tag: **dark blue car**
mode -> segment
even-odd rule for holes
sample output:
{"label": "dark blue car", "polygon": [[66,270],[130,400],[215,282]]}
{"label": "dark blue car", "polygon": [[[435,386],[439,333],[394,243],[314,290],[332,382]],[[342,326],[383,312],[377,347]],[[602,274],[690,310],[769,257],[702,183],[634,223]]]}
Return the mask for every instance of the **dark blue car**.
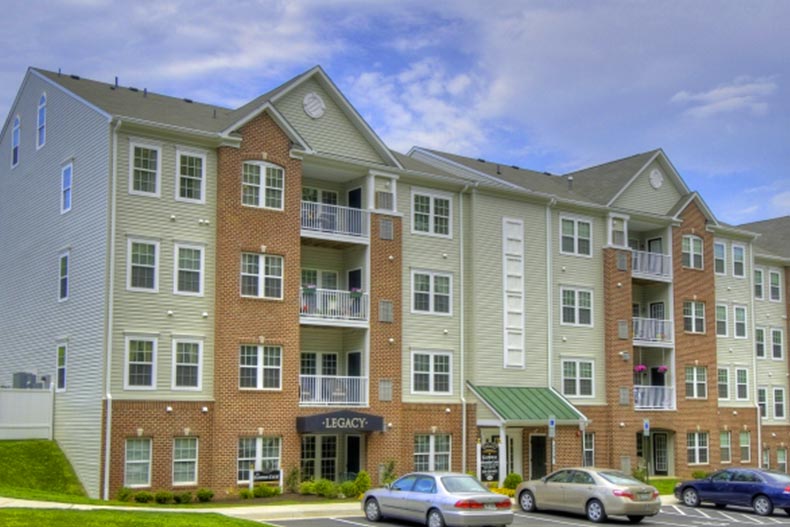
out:
{"label": "dark blue car", "polygon": [[773,514],[774,508],[780,508],[790,515],[790,475],[757,469],[739,468],[732,468],[714,472],[704,479],[680,482],[674,489],[675,496],[687,506],[696,507],[702,502],[711,502],[718,508],[723,508],[729,505],[752,507],[757,514],[765,516]]}

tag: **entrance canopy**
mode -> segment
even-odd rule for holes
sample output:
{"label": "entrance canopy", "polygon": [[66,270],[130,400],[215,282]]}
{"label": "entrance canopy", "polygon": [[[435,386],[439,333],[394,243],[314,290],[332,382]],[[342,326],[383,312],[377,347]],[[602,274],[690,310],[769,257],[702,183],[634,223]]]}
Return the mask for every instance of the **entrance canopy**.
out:
{"label": "entrance canopy", "polygon": [[383,417],[374,415],[351,411],[338,411],[308,416],[301,416],[296,419],[297,430],[299,433],[358,432],[383,431],[385,430]]}
{"label": "entrance canopy", "polygon": [[466,384],[483,404],[495,414],[501,422],[511,426],[525,425],[529,426],[542,425],[547,425],[550,417],[554,416],[558,425],[578,425],[580,421],[587,421],[587,417],[577,409],[561,395],[550,388],[533,387],[476,386],[471,383]]}

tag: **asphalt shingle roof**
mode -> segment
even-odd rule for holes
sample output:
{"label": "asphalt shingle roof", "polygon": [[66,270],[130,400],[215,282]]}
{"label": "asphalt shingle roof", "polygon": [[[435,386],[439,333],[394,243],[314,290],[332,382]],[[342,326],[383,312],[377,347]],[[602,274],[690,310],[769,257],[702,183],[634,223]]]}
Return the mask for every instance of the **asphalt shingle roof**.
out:
{"label": "asphalt shingle roof", "polygon": [[761,236],[754,241],[755,245],[764,252],[786,258],[790,258],[790,216],[786,216],[777,218],[739,225],[738,227],[748,231],[759,233]]}

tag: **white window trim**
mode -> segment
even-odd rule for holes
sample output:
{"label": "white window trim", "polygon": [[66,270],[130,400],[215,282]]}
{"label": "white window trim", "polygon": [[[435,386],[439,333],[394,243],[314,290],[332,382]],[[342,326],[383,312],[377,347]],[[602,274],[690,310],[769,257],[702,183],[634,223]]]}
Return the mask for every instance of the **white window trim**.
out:
{"label": "white window trim", "polygon": [[[19,165],[21,158],[21,119],[18,113],[12,121],[11,144],[10,159],[10,166],[12,169]],[[17,149],[17,158],[15,163],[14,159],[14,150]]]}
{"label": "white window trim", "polygon": [[[262,470],[262,463],[264,459],[273,459],[271,458],[263,458],[263,441],[265,438],[278,440],[278,467],[282,468],[282,437],[278,436],[261,436],[257,437],[245,436],[240,436],[236,442],[236,472],[238,478],[239,450],[239,439],[255,439],[256,448],[254,466],[254,470]],[[316,447],[316,460],[320,461],[320,443],[317,442]],[[248,483],[250,479],[244,479],[242,480],[237,480],[237,483]],[[248,474],[249,474],[249,471],[244,471]],[[320,436],[324,438],[328,436]],[[336,438],[338,436],[332,436]]]}
{"label": "white window trim", "polygon": [[[773,269],[768,269],[768,278],[769,278],[767,283],[768,287],[768,297],[769,301],[781,303],[783,298],[782,291],[782,274],[779,270]],[[779,286],[778,288],[779,294],[777,299],[772,298],[771,287],[771,276],[775,274],[779,277]]]}
{"label": "white window trim", "polygon": [[[59,393],[66,392],[68,388],[68,364],[69,360],[68,343],[67,341],[60,341],[56,343],[55,364],[55,374],[54,383],[55,391]],[[64,380],[64,384],[62,388],[59,387],[61,365],[59,363],[59,354],[60,348],[64,348],[64,362],[63,366]]]}
{"label": "white window trim", "polygon": [[[246,207],[271,210],[283,211],[286,199],[286,172],[285,167],[273,163],[262,161],[246,160],[242,163],[241,186],[241,205]],[[248,204],[243,202],[244,192],[244,184],[243,175],[244,165],[255,165],[260,167],[261,175],[259,187],[258,200],[257,204]],[[280,207],[272,207],[266,205],[266,190],[269,188],[266,183],[266,167],[276,168],[282,171],[282,195]]]}
{"label": "white window trim", "polygon": [[[595,433],[591,432],[583,431],[581,435],[582,435],[582,465],[595,467]],[[590,453],[590,456],[594,463],[588,465],[587,463],[586,463],[587,453]]]}
{"label": "white window trim", "polygon": [[[452,396],[454,391],[453,388],[453,352],[446,350],[435,350],[411,349],[410,366],[411,371],[410,380],[410,391],[411,395],[424,396]],[[414,377],[416,373],[415,366],[415,355],[430,355],[430,369],[428,373],[429,379],[429,390],[425,391],[416,391]],[[448,384],[449,390],[445,392],[440,392],[435,390],[435,386],[434,356],[448,356]]]}
{"label": "white window trim", "polygon": [[[728,263],[726,243],[721,241],[714,241],[714,274],[721,276],[726,276]],[[716,260],[717,262],[716,253],[716,247],[721,245],[722,249],[722,259],[723,263],[722,267],[723,269],[721,273],[716,270]]]}
{"label": "white window trim", "polygon": [[[569,358],[561,360],[561,392],[564,397],[576,399],[590,399],[595,397],[595,363],[594,359],[588,358]],[[576,377],[573,379],[576,386],[576,394],[574,395],[566,394],[564,389],[566,377],[565,376],[564,365],[568,362],[576,363]],[[591,395],[582,395],[580,388],[581,384],[580,367],[581,363],[590,363],[591,369]]]}
{"label": "white window trim", "polygon": [[[711,449],[710,440],[710,434],[707,432],[698,431],[700,432],[688,432],[687,434],[694,435],[695,439],[695,445],[693,449],[695,453],[695,459],[696,461],[692,463],[688,463],[689,466],[695,466],[710,465],[710,453]],[[703,449],[700,439],[703,434],[707,436],[707,440],[706,445],[704,448],[707,452],[707,461],[705,462],[699,461],[700,457],[700,453]],[[685,448],[688,452],[688,443]]]}
{"label": "white window trim", "polygon": [[[197,204],[206,204],[207,156],[206,151],[194,150],[182,147],[176,147],[174,197],[175,201]],[[197,200],[195,199],[181,197],[180,192],[180,180],[181,176],[180,169],[182,155],[199,158],[202,160],[202,175],[200,185],[200,192],[201,198]]]}
{"label": "white window trim", "polygon": [[412,466],[416,465],[415,460],[416,455],[428,455],[429,472],[434,472],[436,469],[436,458],[437,454],[444,454],[445,452],[437,452],[435,443],[437,437],[448,436],[448,450],[447,454],[448,460],[448,467],[452,467],[452,446],[453,439],[452,434],[448,433],[441,434],[438,433],[434,434],[415,434],[413,442],[416,442],[416,436],[429,436],[429,448],[428,452],[417,452],[414,443],[413,443]]}
{"label": "white window trim", "polygon": [[[772,413],[773,419],[778,420],[785,420],[787,417],[787,407],[786,392],[783,387],[774,387],[772,390],[773,401],[772,408]],[[782,395],[782,410],[783,408],[782,416],[776,416],[776,393],[781,391]]]}
{"label": "white window trim", "polygon": [[722,446],[721,439],[722,435],[726,435],[728,439],[728,443],[727,447],[729,452],[729,460],[720,459],[722,464],[732,464],[732,436],[730,431],[727,430],[720,432],[720,452]]}
{"label": "white window trim", "polygon": [[[160,254],[160,244],[159,240],[141,237],[127,237],[126,274],[127,274],[126,285],[127,291],[154,293],[158,293],[159,289]],[[154,279],[154,288],[141,288],[132,286],[132,243],[150,244],[155,246]]]}
{"label": "white window trim", "polygon": [[[72,209],[73,199],[74,171],[73,162],[70,161],[61,167],[61,181],[60,204],[60,213],[64,214],[68,212]],[[69,202],[68,207],[64,207],[64,194],[66,190],[64,178],[64,175],[67,169],[70,171],[70,183],[68,188],[69,192]]]}
{"label": "white window trim", "polygon": [[[204,340],[199,337],[176,337],[174,336],[172,340],[172,358],[171,381],[171,389],[175,391],[202,391],[202,381],[204,357]],[[177,378],[177,346],[179,343],[198,344],[197,386],[177,386],[176,382]]]}
{"label": "white window trim", "polygon": [[[558,244],[559,253],[563,255],[574,256],[588,258],[592,258],[593,248],[593,242],[594,236],[593,231],[594,225],[593,218],[585,216],[581,216],[568,214],[560,214],[559,219],[559,235]],[[573,237],[574,243],[574,252],[567,252],[563,250],[562,243],[563,234],[562,229],[562,224],[563,220],[573,221],[574,225],[574,233]],[[578,226],[578,222],[584,222],[589,224],[589,230],[590,234],[589,239],[589,244],[590,254],[586,254],[578,252],[579,233]]]}
{"label": "white window trim", "polygon": [[[760,277],[759,282],[761,295],[759,297],[755,292],[753,297],[758,300],[763,300],[766,298],[765,293],[765,277],[766,273],[764,268],[759,267],[755,267],[753,271],[754,274],[759,273]],[[755,277],[755,284],[759,283]]]}
{"label": "white window trim", "polygon": [[[686,399],[703,400],[707,400],[709,397],[710,386],[709,388],[710,381],[706,366],[688,366],[684,368],[684,376],[686,372],[686,368],[692,368],[693,376],[691,383],[693,387],[694,394],[685,396]],[[699,372],[704,370],[706,374],[704,382],[705,390],[705,397],[701,396],[697,393],[698,385],[702,383],[698,375]],[[688,378],[685,377],[683,387],[685,393]]]}
{"label": "white window trim", "polygon": [[[64,302],[68,300],[70,296],[71,286],[71,277],[72,263],[70,255],[70,250],[65,250],[58,253],[57,264],[57,273],[58,277],[57,286],[57,294],[58,302]],[[67,264],[65,279],[66,279],[66,295],[62,297],[61,294],[61,281],[65,278],[61,274],[61,263],[65,257]]]}
{"label": "white window trim", "polygon": [[[46,121],[47,109],[46,111],[48,99],[46,92],[42,92],[42,94],[39,99],[39,102],[37,106],[36,119],[36,150],[41,149],[46,143],[46,139],[47,119]],[[42,110],[44,111],[44,121],[43,126],[39,124],[40,115]],[[42,142],[39,142],[40,137],[39,130],[43,129],[43,133],[44,139]],[[43,104],[41,103],[43,98]]]}
{"label": "white window trim", "polygon": [[[242,256],[240,260],[239,276],[240,296],[244,298],[256,298],[270,300],[283,300],[285,288],[285,258],[280,255],[272,255],[268,254],[241,252]],[[258,280],[258,295],[250,295],[242,293],[242,286],[243,256],[244,254],[257,256],[259,259],[258,267],[259,271],[257,276]],[[281,284],[279,297],[265,296],[265,280],[266,276],[265,271],[266,257],[279,258],[281,262],[282,275],[278,277]]]}
{"label": "white window trim", "polygon": [[[241,344],[238,348],[238,373],[237,388],[241,391],[257,391],[278,392],[283,390],[283,383],[284,353],[282,345]],[[256,373],[256,387],[242,387],[240,378],[241,368],[241,346],[255,347],[257,350]],[[266,368],[264,366],[264,347],[279,348],[280,352],[280,364],[278,370],[278,388],[264,387],[264,372]]]}
{"label": "white window trim", "polygon": [[[784,329],[780,328],[770,328],[770,355],[773,360],[780,361],[784,360],[785,354]],[[781,352],[781,356],[777,358],[774,354],[774,333],[780,333]]]}
{"label": "white window trim", "polygon": [[[628,247],[629,232],[628,227],[629,216],[620,214],[610,213],[608,219],[608,246],[613,247],[624,248]],[[621,246],[614,243],[614,220],[618,219],[623,221],[624,242]],[[592,239],[592,223],[590,227],[591,237]],[[591,245],[591,253],[592,251],[592,243]]]}
{"label": "white window trim", "polygon": [[[123,382],[124,390],[137,391],[151,391],[157,389],[157,372],[158,350],[158,336],[147,334],[125,334],[124,359],[124,377]],[[151,378],[152,384],[149,386],[133,386],[129,385],[129,365],[130,341],[135,340],[153,341],[152,352],[152,365]]]}
{"label": "white window trim", "polygon": [[[733,330],[732,332],[733,338],[741,340],[748,338],[749,334],[748,330],[749,324],[747,306],[743,305],[734,305],[733,308],[733,325],[732,323]],[[740,336],[738,334],[738,318],[737,316],[738,310],[743,310],[744,316],[744,334]]]}
{"label": "white window trim", "polygon": [[[726,368],[717,368],[717,384],[718,400],[726,401],[732,399],[731,389],[730,374],[730,369],[725,367]],[[719,372],[725,371],[727,375],[727,397],[721,397],[721,391],[718,387],[722,384],[719,380]]]}
{"label": "white window trim", "polygon": [[[740,401],[745,401],[749,400],[749,372],[748,368],[742,368],[738,367],[740,368],[735,368],[735,373],[734,377],[735,385],[735,400]],[[746,372],[746,383],[740,383],[738,376],[739,372]],[[739,386],[745,386],[746,397],[741,397],[739,394]]]}
{"label": "white window trim", "polygon": [[[756,403],[758,411],[758,416],[762,419],[768,419],[770,415],[769,411],[768,394],[768,388],[764,386],[758,386],[757,391],[756,399]],[[765,416],[762,416],[762,410],[760,406],[760,392],[764,393],[764,398],[765,412]]]}
{"label": "white window trim", "polygon": [[[729,330],[729,316],[727,304],[717,303],[715,310],[716,334],[717,337],[728,337],[730,333]],[[723,334],[719,334],[718,328],[719,322],[724,322],[725,329]],[[725,317],[723,321],[718,318],[720,308],[723,308]]]}
{"label": "white window trim", "polygon": [[[173,441],[172,462],[172,467],[171,480],[174,487],[185,486],[195,486],[199,480],[199,456],[200,442],[198,437],[194,436],[176,436]],[[175,467],[177,461],[187,461],[185,460],[176,460],[175,456],[176,448],[176,439],[195,439],[195,456],[194,460],[195,468],[194,472],[195,476],[194,480],[187,482],[175,482]]]}
{"label": "white window trim", "polygon": [[[564,326],[586,328],[593,328],[595,324],[594,323],[595,310],[594,309],[594,293],[592,289],[582,287],[566,286],[560,286],[560,292],[559,305],[560,311],[559,315],[560,325]],[[572,323],[566,322],[563,321],[563,312],[564,308],[563,301],[564,291],[574,291],[575,301],[574,308],[575,316],[574,318],[576,322]],[[586,292],[590,294],[590,324],[585,324],[579,323],[579,292]]]}
{"label": "white window trim", "polygon": [[[692,322],[692,327],[689,331],[685,329],[685,322],[686,316],[683,310],[684,329],[684,333],[701,335],[706,334],[706,327],[707,321],[706,316],[706,303],[698,300],[684,300],[683,304],[680,309],[683,309],[686,302],[690,303],[692,308],[691,318]],[[702,318],[702,331],[697,331],[695,322],[697,318]],[[701,310],[701,317],[698,316],[698,306]]]}
{"label": "white window trim", "polygon": [[[448,272],[436,271],[421,269],[411,269],[411,275],[410,306],[412,314],[419,315],[429,315],[449,317],[453,317],[453,305],[454,301],[453,290],[453,274]],[[429,275],[430,279],[429,283],[430,287],[429,294],[429,309],[426,311],[415,309],[415,274],[422,274]],[[449,306],[449,310],[447,313],[435,311],[435,294],[434,290],[435,284],[435,276],[444,277],[449,278]]]}
{"label": "white window trim", "polygon": [[[524,338],[525,320],[525,310],[524,305],[525,293],[524,258],[524,232],[522,219],[502,217],[502,261],[503,325],[503,367],[522,369],[526,367]],[[520,274],[512,276],[520,279],[521,287],[517,289],[509,289],[507,285],[511,276],[508,271],[508,260],[518,261]],[[520,236],[516,238],[509,238],[507,232],[508,225],[513,225],[518,229]],[[519,298],[519,311],[509,309],[509,298]],[[510,348],[509,339],[511,335],[519,337],[520,348]],[[519,250],[515,252],[508,252],[508,241],[511,239],[519,244]],[[512,316],[518,319],[518,325],[509,326],[508,322]],[[518,362],[509,362],[509,358],[518,354]]]}
{"label": "white window trim", "polygon": [[[152,468],[153,446],[153,440],[150,438],[132,437],[134,438],[127,438],[124,444],[124,486],[131,488],[146,488],[151,486]],[[130,440],[137,441],[148,441],[148,448],[149,456],[146,462],[148,466],[148,479],[146,483],[142,484],[129,484],[128,481],[127,469],[129,464],[128,455],[128,443]],[[138,460],[133,462],[135,464],[143,464],[143,462]]]}
{"label": "white window trim", "polygon": [[[741,457],[741,463],[750,463],[752,455],[751,450],[751,431],[739,432],[739,453],[742,453],[744,447],[748,448],[748,458]],[[742,440],[744,433],[748,439],[748,443],[743,443]]]}
{"label": "white window trim", "polygon": [[[731,248],[732,252],[732,273],[733,277],[740,279],[744,279],[747,273],[746,256],[746,249],[744,245],[737,244],[733,244]],[[740,275],[736,274],[735,269],[736,260],[735,255],[736,249],[740,249],[742,252],[742,258],[741,263],[743,267],[743,274]]]}
{"label": "white window trim", "polygon": [[[757,359],[764,359],[768,358],[768,351],[767,338],[770,334],[770,330],[768,328],[761,326],[755,326],[754,340],[755,346],[754,352]],[[761,356],[757,354],[757,344],[758,342],[757,337],[758,331],[762,331],[763,339],[762,343],[763,345],[763,355]]]}
{"label": "white window trim", "polygon": [[[162,146],[157,144],[138,141],[130,141],[129,146],[129,163],[128,186],[128,194],[135,195],[152,197],[161,198],[162,168]],[[156,192],[152,193],[136,190],[134,188],[134,151],[138,147],[157,151],[156,188]]]}
{"label": "white window trim", "polygon": [[[180,242],[176,242],[174,246],[173,267],[173,294],[186,296],[203,297],[205,293],[205,255],[206,251],[204,245],[195,243]],[[198,292],[180,291],[178,289],[179,257],[179,249],[187,249],[200,250],[200,283]]]}
{"label": "white window trim", "polygon": [[[704,270],[705,266],[704,255],[704,239],[699,236],[691,234],[682,235],[681,246],[681,266],[687,269]],[[682,258],[683,253],[682,246],[682,241],[685,239],[689,239],[689,247],[690,251],[689,253],[690,257],[689,266],[683,265]],[[695,254],[694,247],[694,240],[697,239],[701,241],[700,263],[700,267],[696,267],[694,264],[694,258]],[[725,274],[726,272],[726,264],[725,266]]]}
{"label": "white window trim", "polygon": [[[449,239],[453,239],[453,200],[454,194],[430,189],[416,187],[412,187],[410,199],[411,219],[410,229],[412,234],[424,236],[428,236]],[[429,228],[428,232],[420,231],[415,230],[415,214],[414,199],[415,195],[425,196],[429,198],[430,210],[428,214],[429,218]],[[448,230],[448,234],[439,234],[435,232],[435,213],[434,198],[445,199],[449,201]]]}

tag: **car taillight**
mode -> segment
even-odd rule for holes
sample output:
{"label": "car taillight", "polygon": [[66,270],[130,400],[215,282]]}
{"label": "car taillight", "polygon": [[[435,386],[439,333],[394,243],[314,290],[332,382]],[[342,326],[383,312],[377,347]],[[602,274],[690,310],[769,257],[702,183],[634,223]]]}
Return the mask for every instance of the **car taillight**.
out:
{"label": "car taillight", "polygon": [[509,499],[496,503],[496,507],[500,509],[508,509],[512,507],[512,503]]}
{"label": "car taillight", "polygon": [[654,490],[652,494],[652,498],[654,499],[658,498],[660,494],[658,490]]}
{"label": "car taillight", "polygon": [[789,485],[785,487],[783,491],[784,494],[790,494],[790,485]]}
{"label": "car taillight", "polygon": [[480,502],[473,500],[465,499],[457,501],[454,505],[455,508],[464,509],[480,509],[484,508],[484,504]]}
{"label": "car taillight", "polygon": [[627,490],[615,489],[613,489],[613,493],[615,496],[628,498],[632,500],[636,500],[634,494]]}

